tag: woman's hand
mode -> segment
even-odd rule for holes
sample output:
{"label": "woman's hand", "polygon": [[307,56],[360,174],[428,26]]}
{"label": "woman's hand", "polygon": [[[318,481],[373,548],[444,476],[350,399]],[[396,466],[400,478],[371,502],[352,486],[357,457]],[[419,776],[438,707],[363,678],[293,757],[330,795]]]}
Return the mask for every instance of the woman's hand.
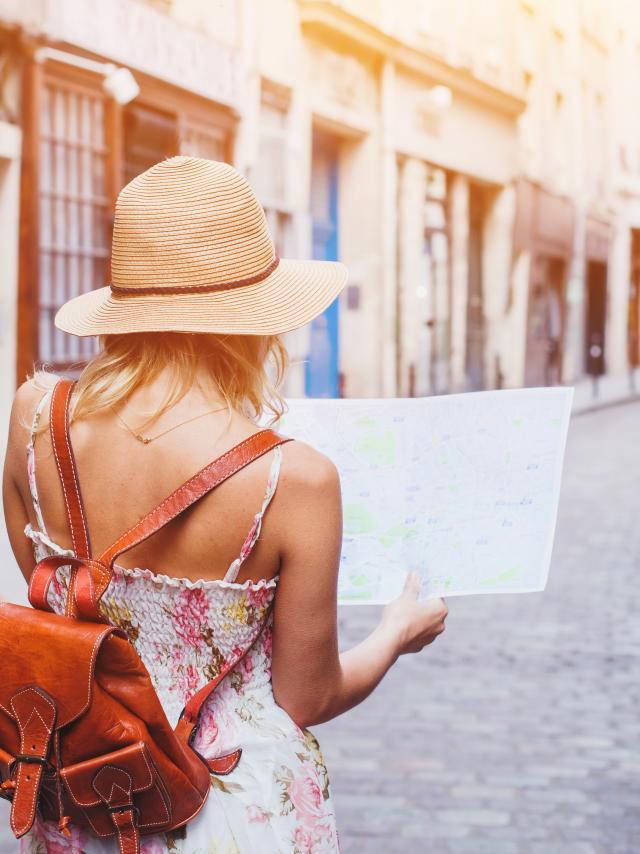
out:
{"label": "woman's hand", "polygon": [[402,594],[385,607],[381,622],[381,628],[385,629],[395,637],[397,655],[418,652],[431,643],[444,631],[448,610],[443,598],[430,598],[420,601],[418,597],[420,592],[420,579],[417,573],[409,572]]}

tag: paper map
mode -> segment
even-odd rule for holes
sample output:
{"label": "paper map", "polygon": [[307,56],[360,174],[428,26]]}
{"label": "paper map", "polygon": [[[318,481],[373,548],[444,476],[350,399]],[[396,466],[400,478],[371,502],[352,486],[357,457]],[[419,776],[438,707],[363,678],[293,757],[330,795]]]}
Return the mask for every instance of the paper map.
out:
{"label": "paper map", "polygon": [[421,576],[423,596],[541,591],[546,584],[554,536],[564,452],[573,392],[571,388],[543,388],[483,392],[411,399],[343,400],[289,399],[289,411],[275,427],[283,433],[310,444],[333,460],[341,476],[344,519],[344,532],[338,592],[340,603],[384,604],[400,593],[408,570],[417,570]]}

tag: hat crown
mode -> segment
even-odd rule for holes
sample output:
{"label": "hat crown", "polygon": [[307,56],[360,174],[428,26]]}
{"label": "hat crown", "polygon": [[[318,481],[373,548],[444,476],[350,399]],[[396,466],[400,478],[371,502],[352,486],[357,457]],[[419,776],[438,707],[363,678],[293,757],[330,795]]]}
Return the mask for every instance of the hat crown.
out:
{"label": "hat crown", "polygon": [[113,234],[112,261],[112,283],[117,288],[154,290],[222,286],[260,277],[273,266],[276,256],[263,209],[245,177],[227,163],[184,156],[178,156],[160,162],[135,178],[123,188],[117,200]]}

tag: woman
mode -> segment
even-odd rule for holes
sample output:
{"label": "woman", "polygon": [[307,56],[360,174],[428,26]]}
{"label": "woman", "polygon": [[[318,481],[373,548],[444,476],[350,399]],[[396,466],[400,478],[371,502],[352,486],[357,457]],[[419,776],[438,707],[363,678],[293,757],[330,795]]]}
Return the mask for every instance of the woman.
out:
{"label": "woman", "polygon": [[[305,727],[333,718],[365,699],[400,654],[419,651],[443,630],[446,608],[441,600],[417,601],[419,581],[410,575],[402,596],[386,608],[378,628],[357,647],[340,655],[337,642],[336,591],[342,528],[339,479],[333,463],[308,446],[290,441],[240,471],[144,543],[122,556],[101,604],[103,616],[125,630],[148,669],[170,722],[174,725],[183,705],[228,659],[249,650],[206,703],[193,747],[209,759],[243,746],[241,761],[227,777],[212,777],[212,792],[201,813],[188,826],[170,834],[143,838],[142,852],[293,852],[334,852],[338,844],[327,774],[317,742]],[[112,259],[113,285],[70,300],[57,314],[56,326],[71,334],[100,336],[100,351],[83,370],[72,397],[70,430],[90,535],[97,554],[198,469],[252,434],[265,411],[276,417],[284,406],[277,390],[287,357],[277,335],[307,323],[335,299],[345,283],[346,271],[339,263],[277,260],[261,208],[245,179],[227,164],[178,156],[158,164],[132,181],[121,193],[116,207]],[[13,411],[4,480],[5,510],[11,545],[27,580],[37,558],[71,551],[64,499],[47,430],[50,377],[39,375],[18,390]],[[21,852],[116,852],[116,842],[101,841],[77,827],[64,837],[52,823],[40,820],[21,842]],[[64,610],[69,568],[60,569],[48,601],[58,613]]]}

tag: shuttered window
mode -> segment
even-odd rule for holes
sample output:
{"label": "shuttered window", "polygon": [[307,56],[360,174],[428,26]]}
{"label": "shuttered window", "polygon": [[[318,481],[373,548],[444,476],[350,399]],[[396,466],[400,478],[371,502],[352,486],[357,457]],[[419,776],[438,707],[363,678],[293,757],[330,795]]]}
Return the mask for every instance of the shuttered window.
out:
{"label": "shuttered window", "polygon": [[104,130],[104,99],[100,93],[77,84],[46,77],[42,89],[40,108],[40,138],[38,203],[39,213],[39,280],[38,319],[39,360],[57,366],[87,359],[96,349],[95,338],[82,339],[66,335],[54,328],[53,319],[57,310],[66,300],[106,284],[108,249],[108,202],[106,192],[106,150]]}
{"label": "shuttered window", "polygon": [[289,147],[289,133],[291,93],[289,89],[264,78],[261,83],[261,99],[257,162],[251,177],[255,191],[263,205],[278,255],[283,257],[288,255],[292,241],[291,164],[294,154]]}
{"label": "shuttered window", "polygon": [[96,352],[98,343],[95,337],[80,338],[59,332],[54,325],[55,312],[69,299],[107,285],[110,280],[110,249],[114,202],[121,187],[134,176],[165,157],[180,153],[228,161],[235,119],[230,112],[201,99],[140,75],[141,95],[123,109],[104,94],[101,76],[56,61],[42,65],[32,59],[26,66],[24,81],[23,158],[18,326],[17,381],[22,382],[36,364],[45,364],[56,370],[77,369]]}

